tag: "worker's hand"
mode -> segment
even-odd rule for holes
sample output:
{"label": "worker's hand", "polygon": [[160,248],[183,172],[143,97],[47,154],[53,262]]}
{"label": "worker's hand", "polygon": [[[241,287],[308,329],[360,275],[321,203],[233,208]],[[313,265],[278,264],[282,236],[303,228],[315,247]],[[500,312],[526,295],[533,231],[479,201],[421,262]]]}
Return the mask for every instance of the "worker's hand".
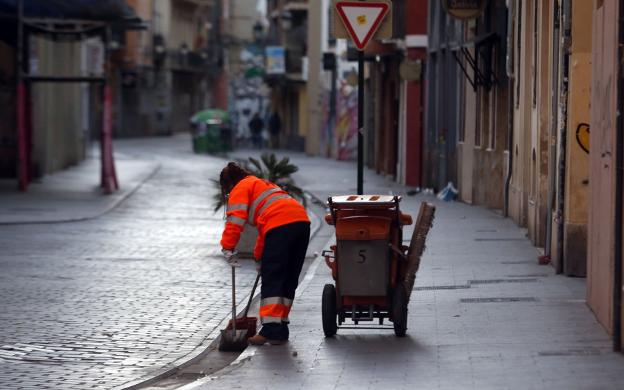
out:
{"label": "worker's hand", "polygon": [[261,260],[257,260],[255,263],[257,272],[260,273],[261,273]]}
{"label": "worker's hand", "polygon": [[238,264],[236,260],[236,252],[226,249],[222,249],[222,252],[226,261],[231,265],[236,265]]}

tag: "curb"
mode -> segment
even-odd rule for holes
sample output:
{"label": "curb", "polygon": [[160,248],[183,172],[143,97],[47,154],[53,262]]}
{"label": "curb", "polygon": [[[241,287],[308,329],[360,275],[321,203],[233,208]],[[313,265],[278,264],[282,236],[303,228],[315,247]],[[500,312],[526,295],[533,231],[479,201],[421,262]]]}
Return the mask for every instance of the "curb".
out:
{"label": "curb", "polygon": [[[86,221],[98,218],[112,211],[121,205],[126,200],[130,197],[148,181],[156,175],[160,170],[162,166],[161,164],[156,164],[149,173],[142,177],[134,187],[134,188],[122,195],[103,210],[93,215],[82,217],[69,218],[52,220],[30,221],[18,221],[0,222],[0,226],[32,225],[58,224],[80,222]],[[107,194],[102,196],[108,196]]]}
{"label": "curb", "polygon": [[[168,377],[174,374],[178,371],[188,366],[193,364],[203,358],[217,343],[220,330],[225,328],[230,318],[226,317],[204,338],[200,344],[195,347],[190,353],[172,362],[151,374],[149,374],[145,377],[119,386],[114,388],[120,390],[133,390],[150,385],[160,380]],[[237,306],[237,313],[240,314],[245,309],[249,294],[244,297]],[[253,299],[255,300],[259,294],[258,292]],[[204,344],[210,342],[206,345]]]}
{"label": "curb", "polygon": [[[143,378],[132,381],[117,387],[118,390],[134,390],[142,387],[147,386],[166,378],[187,367],[199,361],[213,349],[217,346],[218,338],[220,331],[226,327],[230,319],[229,316],[221,321],[191,352],[184,356],[159,369]],[[311,271],[315,271],[318,266],[320,255],[314,261],[308,268],[301,284],[306,286],[313,277],[309,275]],[[312,214],[319,222],[311,233],[310,238],[314,238],[321,228],[324,220],[314,212]],[[241,314],[244,310],[246,306],[246,301],[250,298],[248,293],[244,299],[240,300],[241,304],[237,305],[237,314]],[[259,299],[261,290],[259,287],[256,293],[252,299],[252,305]],[[232,363],[217,372],[224,370],[237,363],[245,352],[242,352],[240,356]]]}
{"label": "curb", "polygon": [[[251,347],[244,350],[232,363],[211,375],[197,380],[181,387],[177,390],[191,390],[209,383],[213,380],[219,377],[227,374],[252,359],[260,347]],[[317,255],[313,263],[308,268],[304,277],[298,288],[302,288],[302,290],[306,290],[317,272],[319,265],[323,263],[323,255]]]}

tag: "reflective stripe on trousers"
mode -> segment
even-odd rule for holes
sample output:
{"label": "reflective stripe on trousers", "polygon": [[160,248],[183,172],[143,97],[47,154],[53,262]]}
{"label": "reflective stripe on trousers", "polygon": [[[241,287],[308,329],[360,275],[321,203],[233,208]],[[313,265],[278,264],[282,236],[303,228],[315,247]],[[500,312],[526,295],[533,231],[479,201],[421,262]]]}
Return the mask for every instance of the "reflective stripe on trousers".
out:
{"label": "reflective stripe on trousers", "polygon": [[288,317],[283,317],[285,318],[279,317],[275,317],[268,316],[264,317],[261,317],[261,324],[266,324],[275,323],[279,324],[284,323],[288,323],[290,322]]}
{"label": "reflective stripe on trousers", "polygon": [[261,299],[260,314],[262,324],[269,323],[274,323],[289,322],[288,316],[292,306],[292,300],[284,297],[270,297]]}

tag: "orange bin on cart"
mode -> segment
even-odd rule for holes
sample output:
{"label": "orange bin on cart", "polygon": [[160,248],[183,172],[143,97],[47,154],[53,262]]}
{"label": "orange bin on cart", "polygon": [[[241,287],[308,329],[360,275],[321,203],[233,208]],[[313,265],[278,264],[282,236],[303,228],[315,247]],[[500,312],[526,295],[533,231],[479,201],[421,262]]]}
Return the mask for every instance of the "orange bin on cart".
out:
{"label": "orange bin on cart", "polygon": [[[407,327],[407,308],[409,294],[404,285],[408,268],[408,246],[403,246],[403,226],[412,224],[412,217],[401,212],[399,206],[401,197],[386,195],[350,195],[332,197],[328,199],[329,214],[325,218],[326,222],[335,226],[336,244],[322,254],[331,271],[336,284],[326,284],[323,291],[322,312],[324,334],[329,337],[333,336],[339,328],[393,328],[397,337],[405,336]],[[391,321],[393,326],[384,325],[384,319]],[[342,325],[349,320],[351,326]]]}

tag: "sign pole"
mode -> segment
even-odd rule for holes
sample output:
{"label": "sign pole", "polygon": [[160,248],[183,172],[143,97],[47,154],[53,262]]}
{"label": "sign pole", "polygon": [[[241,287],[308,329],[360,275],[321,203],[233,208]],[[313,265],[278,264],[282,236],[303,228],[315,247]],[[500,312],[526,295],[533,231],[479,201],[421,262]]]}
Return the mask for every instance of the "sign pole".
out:
{"label": "sign pole", "polygon": [[358,50],[358,121],[357,126],[358,130],[357,145],[358,150],[357,173],[357,195],[363,195],[363,161],[364,147],[363,143],[364,121],[364,53],[362,50]]}
{"label": "sign pole", "polygon": [[23,24],[24,12],[24,4],[23,0],[19,0],[17,4],[17,30],[17,75],[16,106],[17,110],[16,115],[18,155],[18,190],[24,192],[27,190],[29,178],[29,171],[28,148],[26,134],[26,88],[24,80],[24,60],[23,56],[24,30]]}
{"label": "sign pole", "polygon": [[383,20],[390,11],[392,3],[388,0],[369,1],[361,0],[357,1],[351,0],[339,0],[335,2],[335,10],[341,21],[346,31],[342,33],[337,30],[333,33],[339,37],[350,37],[353,41],[358,51],[358,112],[357,129],[358,133],[357,138],[357,195],[363,195],[364,141],[364,51],[367,44],[373,37],[382,38],[387,38],[391,37],[392,26],[384,28],[385,32],[378,34],[378,30],[381,25]]}

